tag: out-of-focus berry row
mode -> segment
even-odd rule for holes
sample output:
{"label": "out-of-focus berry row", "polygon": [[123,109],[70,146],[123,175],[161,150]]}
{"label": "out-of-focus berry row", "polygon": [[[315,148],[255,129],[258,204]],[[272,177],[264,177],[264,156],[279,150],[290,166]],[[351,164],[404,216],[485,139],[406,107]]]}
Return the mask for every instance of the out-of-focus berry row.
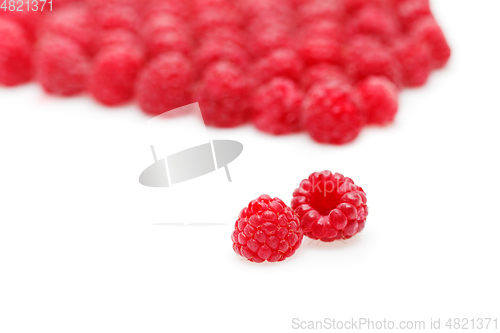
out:
{"label": "out-of-focus berry row", "polygon": [[145,2],[126,0],[53,0],[53,11],[0,11],[0,85],[13,86],[35,80],[50,94],[69,96],[85,92],[104,105],[113,106],[126,103],[136,98],[144,113],[156,115],[193,102],[199,102],[206,124],[221,127],[235,127],[250,121],[261,131],[277,135],[306,131],[318,142],[343,144],[354,140],[366,124],[385,125],[392,122],[398,110],[398,95],[402,88],[424,86],[432,71],[444,67],[450,56],[450,49],[441,29],[432,15],[428,0],[155,0]]}

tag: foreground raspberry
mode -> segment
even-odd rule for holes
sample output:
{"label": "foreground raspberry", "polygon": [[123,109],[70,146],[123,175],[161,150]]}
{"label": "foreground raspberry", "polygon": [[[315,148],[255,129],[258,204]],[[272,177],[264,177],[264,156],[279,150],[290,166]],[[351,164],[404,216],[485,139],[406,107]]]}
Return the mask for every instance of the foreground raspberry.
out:
{"label": "foreground raspberry", "polygon": [[385,125],[393,121],[398,109],[398,89],[391,81],[384,77],[370,77],[359,84],[357,88],[358,94],[360,98],[361,106],[367,118],[367,124]]}
{"label": "foreground raspberry", "polygon": [[260,263],[266,261],[271,262],[282,261],[293,255],[300,246],[303,238],[303,232],[299,226],[299,221],[297,217],[289,207],[285,205],[283,201],[277,198],[272,199],[269,195],[262,195],[258,198],[250,202],[248,206],[242,209],[235,224],[235,229],[232,234],[233,248],[235,252],[252,262]]}
{"label": "foreground raspberry", "polygon": [[153,60],[145,66],[139,75],[137,86],[137,98],[142,109],[146,114],[157,115],[190,103],[190,87],[192,83],[193,77],[192,69],[189,62],[185,57],[178,53],[168,53],[170,54],[161,55]]}
{"label": "foreground raspberry", "polygon": [[273,134],[278,135],[296,132],[300,130],[299,113],[301,109],[302,97],[302,93],[293,81],[285,78],[275,78],[258,90],[253,99],[253,124],[260,130]]}
{"label": "foreground raspberry", "polygon": [[314,173],[300,183],[300,187],[294,191],[291,206],[294,211],[300,218],[300,224],[306,236],[315,239],[327,242],[342,239],[348,239],[363,230],[368,212],[367,201],[365,193],[362,188],[358,186],[349,178],[337,173],[333,174],[329,171],[323,171]]}
{"label": "foreground raspberry", "polygon": [[353,93],[348,85],[339,83],[335,81],[331,81],[321,84],[315,85],[308,93],[304,105],[304,124],[307,131],[313,139],[321,143],[343,144],[354,140],[360,132],[364,124],[364,118]]}

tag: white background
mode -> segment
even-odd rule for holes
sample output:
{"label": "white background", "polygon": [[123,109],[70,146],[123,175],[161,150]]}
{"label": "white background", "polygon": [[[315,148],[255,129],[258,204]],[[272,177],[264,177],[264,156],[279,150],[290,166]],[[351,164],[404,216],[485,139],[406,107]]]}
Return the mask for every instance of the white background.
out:
{"label": "white background", "polygon": [[[264,135],[249,126],[232,130],[210,130],[212,137],[242,141],[245,152],[229,166],[234,183],[228,184],[223,170],[189,184],[167,189],[142,188],[137,179],[140,173],[153,159],[140,131],[147,119],[134,105],[116,109],[102,108],[86,96],[64,100],[46,95],[34,84],[12,89],[0,88],[0,332],[274,332],[292,332],[292,319],[309,320],[367,318],[374,320],[426,320],[442,318],[442,327],[448,318],[500,317],[499,262],[499,153],[500,131],[498,15],[500,8],[499,1],[434,0],[433,9],[452,46],[453,56],[447,68],[434,74],[424,88],[404,91],[397,120],[391,127],[366,129],[355,143],[341,147],[317,145],[304,134],[280,138]],[[238,211],[257,195],[267,193],[289,202],[295,186],[312,172],[327,169],[345,174],[366,190],[370,212],[364,232],[349,241],[324,244],[305,238],[301,249],[291,258],[279,264],[253,264],[240,259],[232,250],[230,236]],[[164,225],[194,219],[223,224],[209,227],[176,227]],[[197,186],[208,181],[212,186]]]}

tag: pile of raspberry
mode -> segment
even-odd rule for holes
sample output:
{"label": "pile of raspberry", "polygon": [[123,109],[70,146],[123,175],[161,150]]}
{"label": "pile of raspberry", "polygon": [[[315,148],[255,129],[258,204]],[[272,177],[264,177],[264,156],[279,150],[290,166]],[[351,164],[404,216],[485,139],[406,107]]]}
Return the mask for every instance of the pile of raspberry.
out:
{"label": "pile of raspberry", "polygon": [[206,124],[218,127],[234,127],[250,122],[259,130],[276,135],[306,131],[318,143],[345,144],[355,139],[365,125],[387,125],[393,121],[398,109],[398,94],[404,87],[415,87],[424,85],[432,71],[444,67],[450,56],[450,49],[442,31],[431,12],[428,0],[152,0],[148,1],[120,0],[61,0],[53,3],[52,10],[18,11],[7,7],[0,9],[0,85],[13,86],[36,80],[48,94],[70,96],[86,92],[100,103],[109,106],[121,105],[136,99],[144,112],[154,116],[193,102],[199,102]]}

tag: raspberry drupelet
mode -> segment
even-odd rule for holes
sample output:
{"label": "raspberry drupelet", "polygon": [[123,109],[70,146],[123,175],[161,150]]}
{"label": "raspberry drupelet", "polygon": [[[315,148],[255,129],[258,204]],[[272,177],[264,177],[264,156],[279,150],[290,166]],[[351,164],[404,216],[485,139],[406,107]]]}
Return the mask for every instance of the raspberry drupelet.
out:
{"label": "raspberry drupelet", "polygon": [[299,220],[290,207],[278,198],[272,198],[267,195],[262,195],[256,199],[251,201],[248,206],[242,209],[235,224],[235,228],[232,234],[233,248],[236,253],[252,262],[261,263],[265,261],[272,262],[282,261],[289,257],[291,257],[300,246],[303,238],[303,232],[299,226]]}
{"label": "raspberry drupelet", "polygon": [[306,130],[313,139],[320,143],[343,144],[353,141],[358,135],[362,129],[365,120],[351,87],[345,84],[341,84],[335,81],[331,81],[315,85],[307,94],[304,104],[303,111],[303,121]]}
{"label": "raspberry drupelet", "polygon": [[364,229],[366,218],[368,214],[367,199],[365,193],[362,188],[356,185],[353,180],[338,173],[332,174],[330,171],[314,172],[306,179],[301,182],[299,187],[294,191],[291,206],[294,211],[299,217],[301,227],[307,237],[327,242],[343,239],[349,239]]}

